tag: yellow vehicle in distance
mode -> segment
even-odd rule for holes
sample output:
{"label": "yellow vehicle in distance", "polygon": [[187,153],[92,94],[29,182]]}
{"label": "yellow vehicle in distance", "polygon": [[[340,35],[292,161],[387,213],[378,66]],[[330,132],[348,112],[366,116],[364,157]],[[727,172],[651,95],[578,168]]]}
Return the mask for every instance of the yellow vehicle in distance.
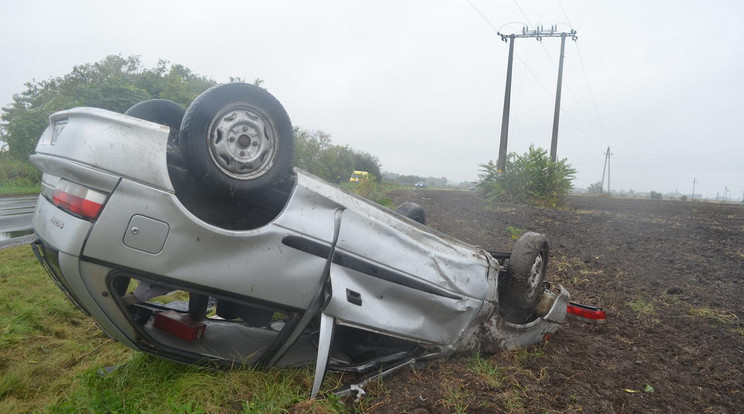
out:
{"label": "yellow vehicle in distance", "polygon": [[369,176],[369,172],[365,171],[357,171],[355,170],[350,177],[349,181],[353,183],[359,183]]}

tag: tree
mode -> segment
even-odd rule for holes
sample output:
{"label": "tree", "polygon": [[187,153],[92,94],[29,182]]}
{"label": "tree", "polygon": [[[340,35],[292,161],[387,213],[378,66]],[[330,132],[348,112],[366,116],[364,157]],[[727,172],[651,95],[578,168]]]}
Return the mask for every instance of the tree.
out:
{"label": "tree", "polygon": [[564,197],[572,187],[571,181],[575,178],[575,169],[564,159],[554,162],[550,160],[546,149],[530,146],[528,152],[522,155],[514,153],[508,155],[503,173],[499,172],[492,161],[481,165],[480,185],[488,201],[495,202],[509,202],[553,207],[562,204]]}
{"label": "tree", "polygon": [[587,190],[587,193],[591,195],[598,195],[602,193],[602,191],[603,187],[602,182],[595,182],[597,183],[590,184],[590,185]]}
{"label": "tree", "polygon": [[212,80],[195,74],[183,65],[170,65],[168,61],[160,60],[155,68],[143,68],[137,56],[122,57],[117,55],[111,55],[95,63],[75,66],[71,72],[63,76],[41,81],[32,81],[25,84],[26,90],[13,96],[13,103],[1,109],[0,118],[0,141],[7,142],[9,154],[14,158],[24,160],[32,153],[41,134],[48,125],[48,117],[54,112],[75,107],[84,106],[95,107],[119,112],[123,112],[139,101],[156,98],[168,99],[186,106],[202,92],[216,83]]}
{"label": "tree", "polygon": [[366,152],[355,151],[348,146],[333,145],[329,134],[320,130],[312,131],[295,126],[294,130],[295,136],[295,145],[293,165],[329,181],[338,183],[347,181],[354,170],[367,171],[379,180],[381,165],[378,158]]}

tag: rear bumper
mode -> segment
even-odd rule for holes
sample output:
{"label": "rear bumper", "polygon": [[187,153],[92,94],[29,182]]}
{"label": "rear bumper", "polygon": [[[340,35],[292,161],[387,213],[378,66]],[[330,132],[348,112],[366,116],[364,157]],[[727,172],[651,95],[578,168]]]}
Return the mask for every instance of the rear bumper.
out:
{"label": "rear bumper", "polygon": [[91,314],[82,303],[76,293],[71,289],[69,284],[63,275],[59,263],[59,251],[37,238],[31,245],[33,251],[42,266],[46,271],[48,275],[53,282],[67,297],[73,304],[87,316],[91,316]]}
{"label": "rear bumper", "polygon": [[[55,284],[69,299],[72,303],[86,315],[93,317],[96,323],[102,331],[110,337],[132,348],[137,348],[131,339],[135,337],[131,328],[128,336],[120,329],[128,325],[120,325],[121,321],[113,320],[97,303],[81,274],[81,263],[79,257],[70,255],[41,239],[37,239],[31,246],[40,263]],[[110,294],[104,290],[99,293],[104,300],[110,298]],[[90,279],[87,284],[91,284]]]}

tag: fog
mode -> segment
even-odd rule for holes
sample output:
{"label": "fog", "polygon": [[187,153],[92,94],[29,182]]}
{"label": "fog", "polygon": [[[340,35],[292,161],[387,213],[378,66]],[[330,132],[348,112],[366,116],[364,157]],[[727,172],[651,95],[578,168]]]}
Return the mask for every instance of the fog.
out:
{"label": "fog", "polygon": [[[310,2],[84,1],[52,2],[5,0],[0,5],[3,23],[0,27],[0,105],[7,105],[28,81],[66,75],[74,65],[97,61],[109,54],[139,55],[144,65],[152,68],[160,58],[184,65],[221,83],[233,76],[264,79],[264,86],[282,101],[295,125],[329,132],[334,142],[372,153],[380,158],[384,170],[460,181],[477,179],[478,164],[497,159],[509,46],[496,33],[521,32],[522,24],[550,26],[560,22],[560,30],[577,29],[578,42],[567,41],[558,153],[578,170],[575,186],[584,187],[601,179],[605,148],[610,145],[612,189],[691,193],[693,179],[697,180],[696,193],[715,198],[727,186],[735,200],[744,195],[744,141],[739,123],[744,111],[744,31],[740,22],[744,5],[733,1],[692,2],[604,1],[418,1],[402,2],[322,1]],[[516,41],[509,151],[523,152],[532,144],[549,149],[560,39],[520,39]]]}

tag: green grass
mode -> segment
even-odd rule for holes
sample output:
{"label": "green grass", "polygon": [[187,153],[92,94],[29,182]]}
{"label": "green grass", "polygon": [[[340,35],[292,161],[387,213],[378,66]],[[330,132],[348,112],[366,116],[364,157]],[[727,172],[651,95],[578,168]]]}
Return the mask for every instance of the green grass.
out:
{"label": "green grass", "polygon": [[5,196],[28,195],[39,194],[40,190],[40,184],[24,185],[20,185],[9,184],[5,185],[0,185],[0,196]]}
{"label": "green grass", "polygon": [[450,412],[459,414],[467,412],[473,397],[473,392],[461,384],[453,382],[445,384],[445,390],[443,404],[448,408]]}
{"label": "green grass", "polygon": [[[283,413],[294,409],[303,412],[330,413],[343,412],[352,408],[341,405],[337,398],[313,401],[307,400],[312,381],[312,368],[259,371],[250,369],[210,370],[178,364],[131,350],[105,337],[92,320],[75,308],[48,278],[27,245],[0,250],[0,413],[38,412],[69,413],[85,412],[102,413],[178,412],[183,413]],[[105,376],[99,373],[103,367],[117,367]],[[327,389],[337,386],[332,377],[325,382]]]}
{"label": "green grass", "polygon": [[505,378],[504,371],[488,358],[484,358],[479,352],[477,352],[467,360],[468,368],[473,372],[481,377],[490,385],[494,387],[498,387],[501,386]]}
{"label": "green grass", "polygon": [[656,309],[654,304],[641,298],[635,298],[637,299],[627,304],[631,307],[631,309],[638,313],[645,315],[652,315],[656,313]]}
{"label": "green grass", "polygon": [[721,310],[717,310],[706,306],[700,307],[691,307],[688,312],[689,316],[704,318],[712,320],[722,325],[729,325],[739,321],[738,317],[735,314]]}

